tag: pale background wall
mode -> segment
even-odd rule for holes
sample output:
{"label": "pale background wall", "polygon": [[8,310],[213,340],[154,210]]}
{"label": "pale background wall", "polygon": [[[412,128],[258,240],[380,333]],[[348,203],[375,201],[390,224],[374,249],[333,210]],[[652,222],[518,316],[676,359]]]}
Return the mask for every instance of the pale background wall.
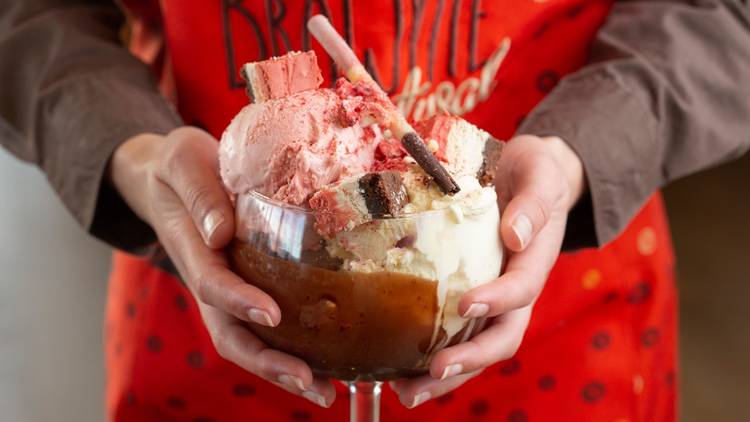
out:
{"label": "pale background wall", "polygon": [[107,273],[110,262],[109,251],[105,246],[87,237],[57,200],[40,172],[13,159],[0,148],[0,420],[11,422],[82,422],[103,420],[103,395],[104,377],[102,351],[102,320]]}
{"label": "pale background wall", "polygon": [[[102,319],[109,255],[106,247],[85,236],[61,206],[38,171],[15,161],[0,149],[0,420],[17,422],[83,422],[103,420],[103,401]],[[682,313],[682,404],[684,421],[747,421],[747,399],[750,395],[750,328],[750,188],[750,157],[730,166],[679,183],[666,192],[679,260]]]}

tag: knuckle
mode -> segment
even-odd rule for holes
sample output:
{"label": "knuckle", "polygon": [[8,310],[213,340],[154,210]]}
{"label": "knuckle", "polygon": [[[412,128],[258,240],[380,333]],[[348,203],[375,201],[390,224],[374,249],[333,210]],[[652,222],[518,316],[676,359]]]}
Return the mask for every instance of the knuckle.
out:
{"label": "knuckle", "polygon": [[510,142],[514,142],[514,145],[521,144],[525,145],[531,142],[537,141],[539,139],[537,136],[528,134],[521,134],[512,138]]}
{"label": "knuckle", "polygon": [[212,196],[212,189],[204,185],[195,185],[188,188],[185,193],[185,201],[190,213],[194,215],[198,212],[202,212],[204,209],[208,209]]}
{"label": "knuckle", "polygon": [[520,348],[521,344],[521,338],[514,340],[509,344],[508,349],[506,352],[507,356],[506,360],[507,359],[514,357]]}
{"label": "knuckle", "polygon": [[[186,161],[189,157],[190,151],[189,152],[185,142],[175,141],[168,144],[165,148],[162,155],[158,172],[159,177],[166,181],[173,181],[182,174]],[[170,182],[170,186],[175,184]]]}
{"label": "knuckle", "polygon": [[475,359],[475,368],[482,368],[487,366],[491,364],[492,360],[485,349],[481,344],[477,343],[473,338],[466,342],[470,344],[471,352]]}
{"label": "knuckle", "polygon": [[[235,287],[230,287],[226,288],[222,288],[218,300],[223,310],[232,314],[241,319],[247,319],[246,308],[243,303],[242,297],[238,293]],[[219,305],[218,303],[214,305]]]}
{"label": "knuckle", "polygon": [[514,357],[517,350],[513,350],[513,349],[514,348],[510,347],[508,349],[504,350],[500,353],[499,360],[500,361],[505,361],[510,359]]}
{"label": "knuckle", "polygon": [[[164,244],[173,246],[181,244],[183,241],[183,232],[178,229],[178,225],[173,219],[165,218],[160,218],[155,220],[153,225],[159,239]],[[162,215],[159,209],[155,207],[150,207],[152,215]],[[174,252],[179,253],[179,248]]]}
{"label": "knuckle", "polygon": [[184,149],[192,151],[196,150],[211,144],[207,141],[211,141],[211,137],[207,132],[195,127],[183,126],[172,131],[169,135],[172,139]]}
{"label": "knuckle", "polygon": [[172,130],[168,135],[168,137],[175,138],[179,139],[184,137],[188,132],[189,134],[189,128],[184,126],[180,126]]}
{"label": "knuckle", "polygon": [[214,341],[214,347],[217,353],[221,358],[226,360],[230,360],[230,355],[226,346],[224,346],[224,343],[220,341]]}
{"label": "knuckle", "polygon": [[527,305],[532,301],[535,295],[534,290],[529,283],[523,281],[519,279],[511,281],[508,287],[509,291],[507,295],[505,296],[507,300],[505,303],[506,311]]}
{"label": "knuckle", "polygon": [[270,349],[264,348],[257,353],[256,357],[252,360],[251,364],[251,368],[248,368],[251,372],[258,376],[270,381],[276,381],[273,371],[270,369],[269,360],[273,357],[269,356]]}
{"label": "knuckle", "polygon": [[543,224],[547,222],[549,218],[550,214],[550,207],[547,203],[538,192],[532,192],[529,196],[529,202],[530,206],[536,215],[541,219],[541,223]]}
{"label": "knuckle", "polygon": [[165,146],[162,157],[162,162],[164,163],[164,167],[168,170],[173,170],[177,168],[180,164],[185,153],[184,143],[180,142],[171,142]]}
{"label": "knuckle", "polygon": [[206,277],[202,275],[198,275],[193,277],[193,283],[195,295],[200,301],[204,303],[209,305],[213,305],[212,300],[211,294],[213,289],[212,288],[211,281]]}
{"label": "knuckle", "polygon": [[521,344],[513,340],[503,347],[501,349],[496,357],[497,361],[507,361],[513,358],[516,354]]}
{"label": "knuckle", "polygon": [[215,349],[217,353],[220,357],[224,359],[229,360],[230,356],[226,335],[223,330],[217,330],[212,332],[211,339]]}
{"label": "knuckle", "polygon": [[533,285],[527,281],[523,283],[519,283],[519,296],[520,305],[525,306],[531,303],[536,296],[537,292]]}

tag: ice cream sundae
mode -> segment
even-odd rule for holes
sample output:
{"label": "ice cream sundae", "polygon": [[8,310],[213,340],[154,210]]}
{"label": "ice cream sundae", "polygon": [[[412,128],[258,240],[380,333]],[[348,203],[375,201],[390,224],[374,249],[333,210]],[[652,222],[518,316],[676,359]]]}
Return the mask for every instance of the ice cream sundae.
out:
{"label": "ice cream sundae", "polygon": [[480,328],[481,321],[464,319],[456,312],[461,294],[480,284],[494,280],[501,273],[502,249],[499,238],[499,214],[493,182],[493,166],[503,144],[458,116],[440,115],[414,124],[422,150],[438,161],[457,187],[445,189],[424,167],[423,160],[404,147],[391,128],[394,106],[377,86],[365,81],[338,80],[332,88],[320,88],[322,79],[313,51],[291,53],[262,62],[245,65],[242,70],[252,102],[240,111],[223,134],[220,146],[220,171],[225,185],[235,198],[237,226],[236,239],[230,248],[232,266],[245,279],[270,294],[279,304],[283,316],[278,328],[251,326],[256,334],[273,347],[303,358],[316,372],[342,379],[391,379],[423,373],[432,355],[445,346],[466,340]]}

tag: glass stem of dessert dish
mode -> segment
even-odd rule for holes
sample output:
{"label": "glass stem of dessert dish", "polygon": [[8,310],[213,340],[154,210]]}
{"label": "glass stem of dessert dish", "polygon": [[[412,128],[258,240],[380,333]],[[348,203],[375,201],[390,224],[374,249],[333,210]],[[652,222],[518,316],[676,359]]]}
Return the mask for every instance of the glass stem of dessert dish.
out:
{"label": "glass stem of dessert dish", "polygon": [[[459,117],[437,115],[413,125],[420,150],[432,159],[410,155],[391,129],[395,108],[383,91],[370,80],[338,80],[333,88],[319,88],[322,80],[314,52],[297,52],[242,66],[252,103],[242,109],[225,131],[220,144],[220,172],[224,184],[235,200],[236,235],[228,250],[230,265],[244,279],[269,294],[278,303],[283,318],[277,328],[248,323],[248,328],[272,348],[297,356],[309,364],[315,375],[339,379],[349,385],[352,421],[377,421],[382,381],[426,375],[432,356],[444,348],[467,340],[483,328],[484,320],[466,319],[457,314],[458,301],[466,291],[498,278],[504,253],[499,236],[499,214],[491,164],[500,155],[502,143]],[[449,176],[440,184],[436,178],[442,170]],[[436,165],[443,169],[426,171],[424,167]]]}
{"label": "glass stem of dessert dish", "polygon": [[380,418],[380,400],[383,382],[382,381],[368,382],[363,382],[351,381],[347,383],[350,396],[350,422],[377,422]]}

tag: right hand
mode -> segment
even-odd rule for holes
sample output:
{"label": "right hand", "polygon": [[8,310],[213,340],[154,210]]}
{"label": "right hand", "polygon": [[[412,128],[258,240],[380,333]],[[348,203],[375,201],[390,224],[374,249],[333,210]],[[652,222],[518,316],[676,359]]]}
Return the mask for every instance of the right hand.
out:
{"label": "right hand", "polygon": [[109,168],[110,181],[137,215],[152,227],[196,300],[205,324],[219,355],[252,373],[324,407],[330,406],[336,395],[334,387],[329,380],[314,377],[309,366],[299,358],[269,348],[244,325],[245,321],[268,326],[277,326],[281,318],[280,308],[269,295],[246,282],[230,271],[223,249],[233,239],[235,228],[233,207],[218,176],[218,141],[198,128],[184,127],[175,130],[166,136],[144,134],[133,137],[120,145],[114,153]]}
{"label": "right hand", "polygon": [[466,317],[488,317],[488,323],[484,331],[467,341],[442,350],[436,353],[430,365],[430,375],[396,382],[392,384],[403,404],[412,407],[453,390],[497,362],[511,358],[519,349],[531,317],[534,304],[543,289],[549,274],[557,260],[565,232],[569,212],[586,188],[583,165],[576,153],[563,139],[554,136],[544,137],[521,135],[513,138],[505,146],[496,167],[495,181],[501,215],[500,236],[509,253],[503,274],[494,281],[472,289],[462,297],[458,307],[459,313]]}

